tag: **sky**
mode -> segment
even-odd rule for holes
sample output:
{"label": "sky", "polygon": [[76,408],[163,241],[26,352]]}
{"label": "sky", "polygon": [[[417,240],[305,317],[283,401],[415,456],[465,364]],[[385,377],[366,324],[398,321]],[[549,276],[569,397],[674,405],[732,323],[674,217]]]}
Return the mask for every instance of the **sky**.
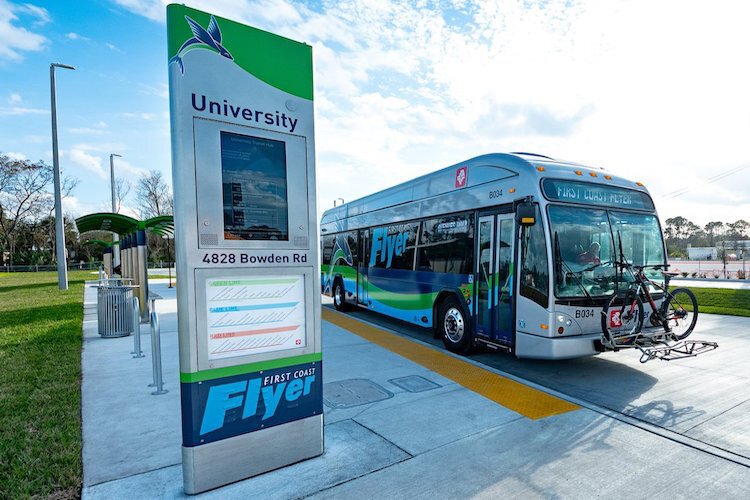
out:
{"label": "sky", "polygon": [[[340,197],[348,201],[478,155],[493,152],[527,151],[602,168],[647,185],[662,219],[681,215],[702,226],[711,221],[750,220],[750,67],[748,60],[750,2],[740,1],[493,0],[389,1],[187,0],[184,4],[310,44],[314,54],[316,153],[320,213]],[[165,8],[163,0],[120,0],[20,1],[0,0],[0,151],[21,158],[51,162],[49,63],[58,62],[76,66],[76,71],[56,71],[59,139],[62,172],[81,180],[73,196],[65,200],[65,211],[74,216],[110,209],[109,155],[114,152],[116,175],[134,179],[152,169],[171,177]],[[130,213],[136,205],[134,188],[124,205]]]}

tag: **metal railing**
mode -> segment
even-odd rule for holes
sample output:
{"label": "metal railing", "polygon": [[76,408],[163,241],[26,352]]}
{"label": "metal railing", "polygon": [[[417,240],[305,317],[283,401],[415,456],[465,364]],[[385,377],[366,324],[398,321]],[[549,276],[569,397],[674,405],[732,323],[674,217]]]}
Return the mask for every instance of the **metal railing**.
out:
{"label": "metal railing", "polygon": [[133,297],[133,313],[132,318],[134,330],[134,349],[131,353],[133,358],[140,358],[145,357],[141,349],[140,328],[140,305],[138,297]]}
{"label": "metal railing", "polygon": [[151,307],[150,322],[151,334],[152,362],[153,382],[148,386],[157,388],[151,395],[160,395],[168,392],[163,386],[160,333],[160,326],[159,317],[155,305],[156,299],[151,299]]}

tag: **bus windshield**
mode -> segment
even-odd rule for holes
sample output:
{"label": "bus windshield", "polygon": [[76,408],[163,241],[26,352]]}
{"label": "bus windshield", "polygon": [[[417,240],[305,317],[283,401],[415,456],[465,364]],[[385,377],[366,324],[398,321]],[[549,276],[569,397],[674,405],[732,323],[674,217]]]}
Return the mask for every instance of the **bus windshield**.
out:
{"label": "bus windshield", "polygon": [[[553,251],[555,294],[559,298],[604,296],[613,293],[617,284],[617,269],[614,263],[622,261],[641,266],[661,265],[665,263],[661,232],[655,215],[624,212],[611,210],[550,205],[549,212]],[[655,281],[664,281],[661,272],[648,267],[645,271],[649,278]]]}

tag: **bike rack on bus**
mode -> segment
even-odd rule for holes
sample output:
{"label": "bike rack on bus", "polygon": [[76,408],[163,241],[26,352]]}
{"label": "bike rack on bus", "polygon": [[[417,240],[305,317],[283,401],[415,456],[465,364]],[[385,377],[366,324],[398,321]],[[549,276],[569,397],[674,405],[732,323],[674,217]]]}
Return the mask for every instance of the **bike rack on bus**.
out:
{"label": "bike rack on bus", "polygon": [[698,340],[684,340],[673,344],[667,344],[646,346],[636,345],[642,354],[640,360],[641,363],[645,363],[651,360],[656,359],[667,361],[697,356],[699,354],[718,348],[718,343],[714,342]]}

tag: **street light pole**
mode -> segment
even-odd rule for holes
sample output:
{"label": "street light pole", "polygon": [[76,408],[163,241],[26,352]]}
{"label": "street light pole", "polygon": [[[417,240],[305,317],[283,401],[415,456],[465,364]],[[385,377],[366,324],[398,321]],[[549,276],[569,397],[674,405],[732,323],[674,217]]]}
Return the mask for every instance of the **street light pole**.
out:
{"label": "street light pole", "polygon": [[65,69],[75,70],[73,66],[56,63],[51,63],[50,68],[51,105],[52,142],[54,185],[55,219],[56,233],[56,250],[58,277],[58,286],[60,290],[68,290],[67,269],[67,261],[65,253],[65,242],[64,225],[61,196],[61,188],[57,132],[56,106],[55,83],[55,68],[58,67]]}
{"label": "street light pole", "polygon": [[[114,172],[114,164],[113,157],[123,157],[118,154],[110,154],[111,185],[111,193],[112,213],[117,213],[116,192],[116,184]],[[119,244],[117,245],[113,244],[113,269],[120,265],[120,253]],[[119,243],[119,233],[113,233],[113,243]]]}

